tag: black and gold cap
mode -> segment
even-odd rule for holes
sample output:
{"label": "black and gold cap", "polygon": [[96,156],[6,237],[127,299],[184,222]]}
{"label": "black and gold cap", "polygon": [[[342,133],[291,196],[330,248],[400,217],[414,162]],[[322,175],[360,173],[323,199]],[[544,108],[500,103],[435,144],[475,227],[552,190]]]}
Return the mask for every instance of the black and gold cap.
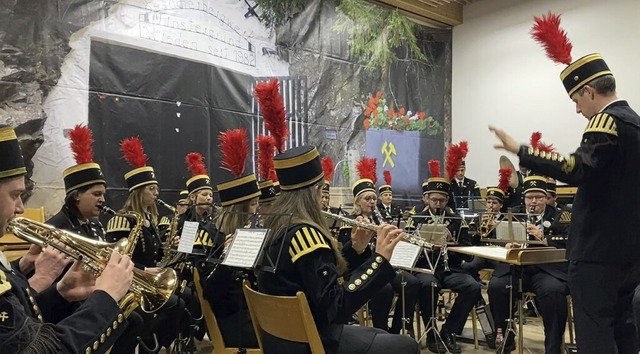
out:
{"label": "black and gold cap", "polygon": [[128,188],[129,192],[130,192],[137,188],[151,184],[156,184],[157,182],[153,168],[150,166],[145,166],[143,167],[137,168],[125,174],[125,178]]}
{"label": "black and gold cap", "polygon": [[273,183],[273,187],[275,191],[276,196],[279,196],[281,193],[281,189],[279,181],[274,181]]}
{"label": "black and gold cap", "polygon": [[261,196],[260,194],[259,201],[262,202],[270,202],[274,200],[277,196],[273,181],[269,180],[263,180],[265,181],[260,181],[258,184],[260,190]]}
{"label": "black and gold cap", "polygon": [[255,174],[248,174],[250,175],[241,176],[225,182],[217,184],[217,189],[220,197],[221,203],[223,207],[240,203],[260,196],[261,192],[258,186],[257,179]]}
{"label": "black and gold cap", "polygon": [[99,164],[93,162],[76,165],[68,168],[63,171],[64,184],[66,193],[68,194],[73,191],[89,185],[98,184],[106,184],[103,173]]}
{"label": "black and gold cap", "polygon": [[0,158],[0,179],[24,175],[27,173],[22,153],[15,131],[12,127],[2,127],[0,130],[0,150],[2,154]]}
{"label": "black and gold cap", "polygon": [[530,176],[526,177],[523,181],[523,194],[534,191],[538,191],[546,194],[547,190],[547,182],[546,177],[542,176],[537,176],[533,175],[535,176]]}
{"label": "black and gold cap", "polygon": [[550,178],[547,179],[546,189],[547,193],[552,193],[550,194],[556,195],[556,182],[554,179]]}
{"label": "black and gold cap", "polygon": [[375,193],[376,193],[376,190],[374,184],[372,180],[367,178],[363,178],[355,182],[352,187],[352,190],[354,197],[357,197],[363,193],[369,191]]}
{"label": "black and gold cap", "polygon": [[181,190],[179,194],[179,197],[178,204],[184,204],[188,203],[188,200],[189,194],[188,190]]}
{"label": "black and gold cap", "polygon": [[188,193],[190,194],[194,193],[203,189],[208,189],[213,190],[211,183],[210,176],[202,174],[204,175],[197,175],[190,178],[186,183]]}
{"label": "black and gold cap", "polygon": [[505,192],[501,189],[497,187],[488,187],[487,190],[486,194],[486,198],[491,198],[496,199],[502,203],[504,200],[505,196]]}
{"label": "black and gold cap", "polygon": [[378,189],[378,191],[380,195],[384,193],[392,193],[392,190],[391,185],[386,184],[381,186]]}
{"label": "black and gold cap", "polygon": [[608,75],[612,75],[612,73],[601,55],[596,53],[592,53],[581,58],[575,61],[562,71],[560,75],[560,78],[567,92],[570,97],[579,89],[591,81],[597,78]]}
{"label": "black and gold cap", "polygon": [[329,182],[325,180],[322,186],[322,192],[329,193],[330,193],[330,186]]}
{"label": "black and gold cap", "polygon": [[423,194],[431,193],[435,192],[444,194],[448,196],[450,188],[450,182],[447,178],[441,177],[432,177],[427,180],[427,182],[423,184]]}
{"label": "black and gold cap", "polygon": [[319,154],[315,146],[308,145],[292,148],[276,155],[273,162],[280,185],[281,190],[286,191],[290,191],[300,189],[311,186],[323,179],[324,175],[321,165]]}

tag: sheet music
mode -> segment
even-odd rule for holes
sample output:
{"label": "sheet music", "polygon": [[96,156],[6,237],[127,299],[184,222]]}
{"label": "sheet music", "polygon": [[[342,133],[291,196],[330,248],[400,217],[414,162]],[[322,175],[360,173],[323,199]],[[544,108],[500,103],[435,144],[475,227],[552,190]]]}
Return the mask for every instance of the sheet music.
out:
{"label": "sheet music", "polygon": [[491,259],[501,259],[506,260],[507,256],[509,250],[503,247],[493,246],[469,246],[463,248],[468,251],[478,255],[482,255],[487,257],[491,257]]}
{"label": "sheet music", "polygon": [[222,264],[229,266],[252,269],[256,264],[268,232],[268,229],[237,229],[233,237],[233,240],[228,250],[225,258]]}
{"label": "sheet music", "polygon": [[195,241],[199,226],[199,222],[185,221],[181,232],[180,239],[178,246],[178,252],[187,253],[192,253]]}
{"label": "sheet music", "polygon": [[511,223],[513,231],[513,239],[511,239],[509,229],[509,222],[504,220],[496,224],[496,239],[506,241],[527,241],[527,234],[525,225],[524,225],[518,221],[514,221]]}
{"label": "sheet music", "polygon": [[421,250],[421,247],[410,243],[405,241],[400,241],[396,246],[389,261],[392,266],[405,269],[410,269],[414,267],[418,256]]}
{"label": "sheet music", "polygon": [[433,244],[440,245],[444,245],[445,236],[447,232],[446,224],[422,224],[418,232],[419,236],[426,241]]}

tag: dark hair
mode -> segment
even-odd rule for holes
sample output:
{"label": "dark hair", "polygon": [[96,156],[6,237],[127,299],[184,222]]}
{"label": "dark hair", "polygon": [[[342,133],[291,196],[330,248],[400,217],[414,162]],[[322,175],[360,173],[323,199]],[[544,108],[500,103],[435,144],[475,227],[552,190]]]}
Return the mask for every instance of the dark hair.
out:
{"label": "dark hair", "polygon": [[90,185],[82,187],[72,191],[67,194],[64,200],[64,205],[70,212],[74,216],[79,219],[84,219],[81,214],[76,204],[76,198],[78,194],[83,193],[97,185],[104,185],[104,183],[95,183]]}
{"label": "dark hair", "polygon": [[611,75],[606,75],[595,79],[591,81],[577,91],[578,95],[582,96],[585,90],[585,86],[589,86],[595,89],[596,93],[603,96],[608,96],[616,93],[616,85],[615,78]]}

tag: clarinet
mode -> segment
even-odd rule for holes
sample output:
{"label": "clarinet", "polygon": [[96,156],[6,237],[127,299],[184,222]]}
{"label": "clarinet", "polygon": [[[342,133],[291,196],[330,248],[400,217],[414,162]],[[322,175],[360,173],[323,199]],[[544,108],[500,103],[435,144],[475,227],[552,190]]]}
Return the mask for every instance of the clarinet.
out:
{"label": "clarinet", "polygon": [[[448,258],[448,244],[446,239],[446,235],[445,237],[445,241],[443,244],[441,251],[441,256],[443,260],[443,264],[444,270],[445,275],[451,274],[451,271],[449,267]],[[443,222],[443,214],[442,216],[439,208],[437,208],[435,214],[433,219],[435,224],[442,224]]]}

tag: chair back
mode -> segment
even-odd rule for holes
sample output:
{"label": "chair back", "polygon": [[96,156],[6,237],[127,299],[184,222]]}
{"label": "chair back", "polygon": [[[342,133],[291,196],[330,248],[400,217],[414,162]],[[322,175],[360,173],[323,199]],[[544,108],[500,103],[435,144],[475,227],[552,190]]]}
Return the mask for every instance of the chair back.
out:
{"label": "chair back", "polygon": [[[193,272],[194,282],[198,299],[200,303],[201,310],[205,320],[209,336],[213,346],[213,354],[235,354],[239,352],[239,348],[227,347],[218,325],[216,317],[208,301],[204,297],[203,289],[200,280],[200,276],[198,270],[194,267]],[[262,350],[253,348],[245,348],[245,353],[262,354]]]}
{"label": "chair back", "polygon": [[[0,235],[0,251],[4,252],[8,260],[12,261],[21,257],[26,254],[31,245],[31,244],[17,237],[11,233]],[[45,216],[44,207],[38,208],[25,208],[23,213],[18,215],[35,221],[41,222],[45,222]]]}
{"label": "chair back", "polygon": [[295,342],[308,343],[312,354],[324,354],[325,352],[314,320],[305,295],[303,292],[299,292],[294,296],[276,296],[264,294],[251,289],[249,282],[245,280],[243,287],[244,292],[258,340],[262,348],[262,338],[264,332],[268,333],[273,336],[282,339]]}

